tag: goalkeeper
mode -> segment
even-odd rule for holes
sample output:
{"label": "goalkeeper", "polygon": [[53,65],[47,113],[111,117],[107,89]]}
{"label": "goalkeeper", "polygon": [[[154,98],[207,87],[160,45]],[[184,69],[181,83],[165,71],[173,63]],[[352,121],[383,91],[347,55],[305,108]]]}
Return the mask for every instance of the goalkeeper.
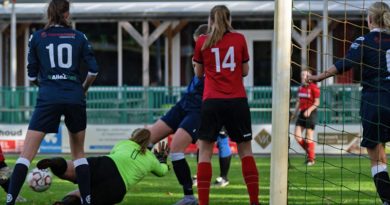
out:
{"label": "goalkeeper", "polygon": [[[123,199],[127,191],[151,172],[155,175],[161,177],[165,175],[168,171],[167,158],[169,152],[168,147],[164,142],[160,143],[158,147],[160,149],[154,151],[154,155],[147,148],[150,138],[150,132],[146,129],[137,129],[132,134],[131,139],[118,142],[111,151],[109,155],[105,156],[91,157],[87,158],[89,164],[91,168],[91,184],[92,204],[96,205],[100,204],[103,205],[120,203]],[[72,162],[60,157],[50,158],[40,160],[37,164],[38,169],[51,168],[52,172],[61,179],[67,180],[76,183],[76,173]],[[75,190],[63,198],[62,201],[53,203],[56,205],[81,205],[80,195],[79,190]]]}

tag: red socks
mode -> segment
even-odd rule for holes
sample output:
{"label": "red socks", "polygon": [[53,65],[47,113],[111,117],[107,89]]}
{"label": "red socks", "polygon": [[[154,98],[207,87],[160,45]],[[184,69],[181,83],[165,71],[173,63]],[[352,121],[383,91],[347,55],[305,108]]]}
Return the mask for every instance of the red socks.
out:
{"label": "red socks", "polygon": [[315,143],[313,142],[309,142],[308,141],[307,146],[308,160],[311,161],[313,161],[315,158]]}
{"label": "red socks", "polygon": [[259,204],[258,196],[259,194],[259,177],[255,161],[253,157],[254,156],[247,156],[241,159],[242,163],[242,171],[244,179],[246,184],[250,199],[250,204]]}
{"label": "red socks", "polygon": [[209,198],[210,186],[212,174],[212,170],[211,163],[207,162],[199,162],[198,165],[197,171],[198,169],[197,175],[198,187],[198,191],[199,205],[208,205],[209,203]]}
{"label": "red socks", "polygon": [[298,141],[298,144],[306,151],[307,151],[307,147],[306,142],[304,139],[300,139],[302,140]]}

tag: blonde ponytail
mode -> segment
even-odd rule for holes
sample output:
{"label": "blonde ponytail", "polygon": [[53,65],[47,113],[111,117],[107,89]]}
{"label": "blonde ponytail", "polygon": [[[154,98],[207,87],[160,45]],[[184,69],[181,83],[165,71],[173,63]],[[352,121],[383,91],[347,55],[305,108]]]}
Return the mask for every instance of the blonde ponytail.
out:
{"label": "blonde ponytail", "polygon": [[225,32],[233,30],[232,25],[231,27],[230,13],[229,9],[226,6],[222,5],[217,5],[212,8],[210,12],[209,21],[209,34],[205,42],[202,47],[202,51],[203,50],[214,45],[219,41],[220,41],[225,33]]}
{"label": "blonde ponytail", "polygon": [[390,11],[386,11],[383,15],[383,19],[384,25],[386,29],[390,29]]}
{"label": "blonde ponytail", "polygon": [[390,8],[387,3],[381,2],[375,2],[370,6],[368,10],[368,14],[372,24],[381,28],[390,29]]}

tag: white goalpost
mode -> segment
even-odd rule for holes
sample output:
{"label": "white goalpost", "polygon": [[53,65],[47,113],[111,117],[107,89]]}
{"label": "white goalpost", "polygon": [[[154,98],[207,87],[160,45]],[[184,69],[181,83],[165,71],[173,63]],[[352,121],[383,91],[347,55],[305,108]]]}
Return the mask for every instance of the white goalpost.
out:
{"label": "white goalpost", "polygon": [[289,112],[290,88],[291,46],[292,11],[292,0],[275,0],[274,30],[273,53],[272,72],[272,105],[273,109],[272,116],[272,133],[273,139],[271,155],[270,202],[271,205],[287,205],[288,175],[288,148],[289,126]]}

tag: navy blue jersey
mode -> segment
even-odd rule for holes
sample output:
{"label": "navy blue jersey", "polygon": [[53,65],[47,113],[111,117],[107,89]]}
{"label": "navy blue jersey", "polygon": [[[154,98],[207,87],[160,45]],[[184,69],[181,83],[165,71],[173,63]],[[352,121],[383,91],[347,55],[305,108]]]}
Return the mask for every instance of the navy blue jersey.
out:
{"label": "navy blue jersey", "polygon": [[97,75],[98,71],[98,67],[90,45],[85,35],[82,33],[73,29],[59,26],[54,26],[47,29],[34,32],[31,36],[29,42],[28,65],[28,76],[30,80],[34,80],[38,79],[40,86],[37,104],[57,104],[62,103],[81,104],[85,104],[85,99],[80,72],[80,64],[82,60],[87,64],[89,70],[88,75]]}
{"label": "navy blue jersey", "polygon": [[200,110],[202,103],[202,99],[204,87],[204,78],[199,78],[196,76],[194,76],[191,81],[186,90],[183,96],[179,102],[184,109],[187,110]]}
{"label": "navy blue jersey", "polygon": [[390,35],[378,29],[373,29],[372,31],[364,36],[357,38],[352,44],[345,58],[336,62],[335,65],[339,73],[346,71],[352,68],[352,67],[357,68],[361,67],[362,71],[362,78],[361,83],[363,87],[363,92],[368,91],[389,91],[390,87]]}

